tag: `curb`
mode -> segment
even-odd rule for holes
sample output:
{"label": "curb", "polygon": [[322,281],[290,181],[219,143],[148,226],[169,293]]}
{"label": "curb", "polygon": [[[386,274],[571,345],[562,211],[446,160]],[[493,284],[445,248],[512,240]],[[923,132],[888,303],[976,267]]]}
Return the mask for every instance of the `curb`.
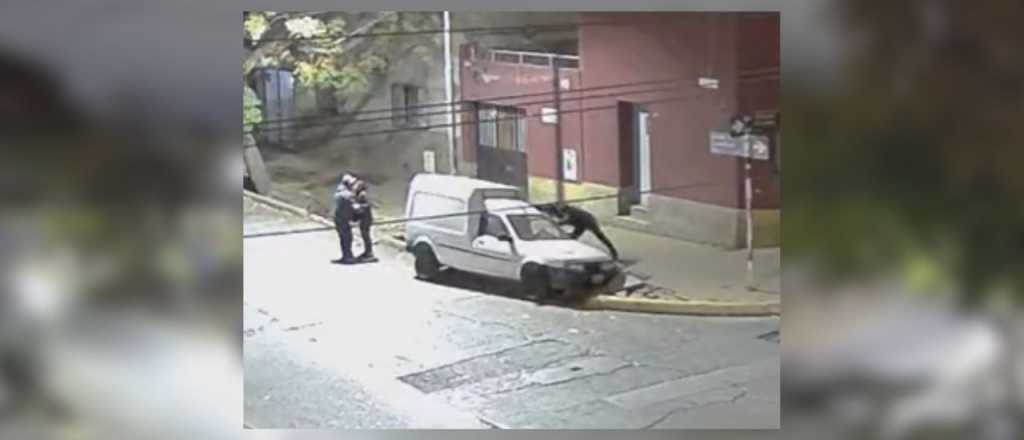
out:
{"label": "curb", "polygon": [[[278,210],[309,219],[313,221],[329,227],[334,228],[334,222],[326,218],[280,200],[243,189],[243,196],[248,197],[256,202]],[[405,252],[405,242],[396,239],[386,234],[377,238],[375,244],[383,244],[400,250]],[[381,217],[382,221],[393,220],[389,218]]]}
{"label": "curb", "polygon": [[608,310],[662,314],[694,315],[703,316],[737,316],[754,317],[777,316],[781,314],[781,304],[777,302],[757,303],[703,301],[675,301],[640,298],[625,298],[607,295],[601,295],[590,298],[579,307],[588,310]]}

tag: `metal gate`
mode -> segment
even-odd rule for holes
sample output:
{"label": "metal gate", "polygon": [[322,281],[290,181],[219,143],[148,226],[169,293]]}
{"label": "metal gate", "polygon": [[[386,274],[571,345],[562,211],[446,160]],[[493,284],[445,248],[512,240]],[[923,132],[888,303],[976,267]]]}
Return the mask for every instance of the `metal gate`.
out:
{"label": "metal gate", "polygon": [[500,106],[487,103],[477,103],[477,178],[519,187],[524,194],[528,194],[528,179],[526,137],[526,113],[524,109],[506,106]]}
{"label": "metal gate", "polygon": [[528,193],[527,153],[518,151],[501,149],[478,145],[478,178],[518,187],[522,190],[524,195]]}

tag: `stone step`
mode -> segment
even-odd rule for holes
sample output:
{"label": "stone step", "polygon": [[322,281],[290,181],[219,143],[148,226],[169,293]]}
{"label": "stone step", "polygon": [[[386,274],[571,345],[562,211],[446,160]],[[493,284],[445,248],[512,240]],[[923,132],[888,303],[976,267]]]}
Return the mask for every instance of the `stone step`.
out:
{"label": "stone step", "polygon": [[640,232],[649,232],[650,222],[648,221],[631,216],[618,216],[609,219],[609,224],[624,229]]}
{"label": "stone step", "polygon": [[643,206],[635,205],[630,208],[630,216],[640,220],[646,221],[650,221],[650,212],[648,208]]}

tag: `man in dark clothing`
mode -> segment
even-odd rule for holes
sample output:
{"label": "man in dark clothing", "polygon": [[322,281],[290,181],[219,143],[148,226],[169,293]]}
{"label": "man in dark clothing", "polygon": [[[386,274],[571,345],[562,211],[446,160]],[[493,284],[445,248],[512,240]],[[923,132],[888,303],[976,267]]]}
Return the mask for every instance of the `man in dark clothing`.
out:
{"label": "man in dark clothing", "polygon": [[333,195],[335,207],[334,218],[335,227],[339,237],[342,255],[340,259],[332,260],[333,263],[340,264],[354,264],[356,261],[352,254],[351,248],[353,239],[351,227],[351,223],[354,219],[355,215],[355,195],[352,189],[352,185],[356,182],[356,177],[346,173],[342,178]]}
{"label": "man in dark clothing", "polygon": [[570,235],[574,239],[578,239],[584,232],[589,231],[597,237],[608,249],[614,259],[619,260],[618,251],[601,229],[595,216],[583,209],[560,202],[561,203],[550,204],[538,206],[538,209],[554,217],[559,225],[570,225],[574,228]]}
{"label": "man in dark clothing", "polygon": [[370,229],[373,223],[372,209],[367,192],[367,184],[361,180],[357,180],[353,185],[355,219],[358,223],[361,236],[364,246],[364,252],[355,259],[361,262],[373,262],[378,261],[373,252],[373,244]]}

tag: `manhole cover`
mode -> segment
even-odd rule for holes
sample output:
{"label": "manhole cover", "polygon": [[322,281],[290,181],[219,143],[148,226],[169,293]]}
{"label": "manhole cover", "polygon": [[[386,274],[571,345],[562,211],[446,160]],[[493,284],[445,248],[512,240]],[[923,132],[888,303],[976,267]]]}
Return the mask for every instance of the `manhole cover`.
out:
{"label": "manhole cover", "polygon": [[583,350],[577,346],[555,340],[539,340],[480,356],[474,357],[443,366],[397,378],[427,394],[515,372],[527,372],[536,370],[557,361],[578,357],[583,354]]}

